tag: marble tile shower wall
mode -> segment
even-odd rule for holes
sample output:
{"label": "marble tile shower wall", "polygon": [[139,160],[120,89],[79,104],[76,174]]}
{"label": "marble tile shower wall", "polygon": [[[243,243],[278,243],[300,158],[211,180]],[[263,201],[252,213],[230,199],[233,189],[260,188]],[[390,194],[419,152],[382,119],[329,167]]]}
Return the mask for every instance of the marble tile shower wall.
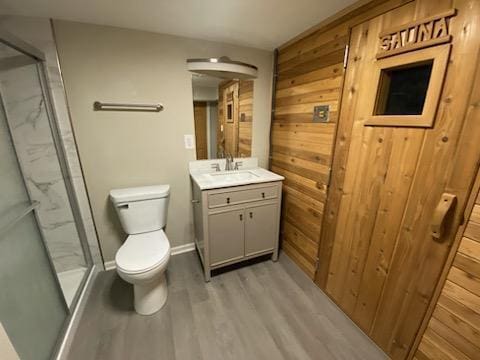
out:
{"label": "marble tile shower wall", "polygon": [[[66,154],[69,174],[79,206],[80,212],[93,262],[103,268],[103,262],[100,252],[98,242],[88,199],[72,129],[63,86],[57,60],[56,47],[49,19],[9,16],[2,19],[1,25],[11,32],[43,51],[46,57],[48,83],[52,97],[53,105],[62,141]],[[62,263],[66,268],[73,268],[82,261],[83,257],[79,248],[78,238],[71,237],[63,238],[59,235],[59,240],[54,245],[52,252],[63,258]],[[56,233],[61,233],[60,228],[65,229],[65,235],[70,225],[56,220]],[[63,200],[62,195],[57,194],[55,198],[53,194],[50,204]],[[43,192],[39,190],[45,196],[46,187],[43,183]],[[57,189],[54,183],[49,189]],[[46,149],[42,152],[47,156]],[[71,212],[69,207],[66,213]],[[67,254],[72,256],[62,257]],[[68,205],[68,198],[65,203]]]}
{"label": "marble tile shower wall", "polygon": [[0,83],[5,107],[18,157],[24,173],[27,188],[32,199],[40,203],[38,210],[39,222],[44,235],[57,272],[61,272],[86,266],[64,182],[57,156],[50,129],[41,88],[38,79],[36,66],[32,64],[4,72],[0,75]]}

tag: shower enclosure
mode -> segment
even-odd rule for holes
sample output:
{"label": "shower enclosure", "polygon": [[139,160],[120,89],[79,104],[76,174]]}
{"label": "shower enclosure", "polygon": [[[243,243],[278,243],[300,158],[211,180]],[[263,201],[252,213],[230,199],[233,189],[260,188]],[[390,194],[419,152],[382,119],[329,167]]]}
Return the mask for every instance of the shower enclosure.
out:
{"label": "shower enclosure", "polygon": [[0,30],[0,290],[0,322],[21,359],[50,359],[56,352],[82,288],[93,265],[67,167],[65,152],[60,138],[48,88],[43,54],[34,47]]}

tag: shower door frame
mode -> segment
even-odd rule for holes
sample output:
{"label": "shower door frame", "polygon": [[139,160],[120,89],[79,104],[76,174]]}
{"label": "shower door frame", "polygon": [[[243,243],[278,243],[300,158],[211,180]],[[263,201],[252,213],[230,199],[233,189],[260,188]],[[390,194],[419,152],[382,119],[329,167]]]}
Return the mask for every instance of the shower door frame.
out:
{"label": "shower door frame", "polygon": [[[32,58],[36,63],[37,72],[40,85],[45,104],[45,109],[55,148],[71,209],[75,225],[87,268],[72,300],[70,306],[68,305],[55,268],[38,215],[34,201],[30,207],[28,213],[33,212],[46,253],[59,290],[62,294],[67,313],[62,329],[58,336],[53,354],[53,358],[57,358],[62,347],[64,340],[83,291],[89,279],[95,270],[94,264],[88,243],[86,231],[73,185],[71,181],[72,178],[65,153],[65,145],[61,136],[58,124],[58,118],[53,105],[53,98],[49,85],[45,53],[7,31],[0,28],[0,42]],[[9,123],[3,98],[0,97],[2,104],[2,110],[5,114],[7,124],[11,137],[12,131]],[[22,165],[19,160],[16,148],[13,146],[24,182],[25,180],[25,173]],[[30,198],[30,193],[25,183],[25,187]],[[74,140],[75,149],[77,147],[75,139]]]}

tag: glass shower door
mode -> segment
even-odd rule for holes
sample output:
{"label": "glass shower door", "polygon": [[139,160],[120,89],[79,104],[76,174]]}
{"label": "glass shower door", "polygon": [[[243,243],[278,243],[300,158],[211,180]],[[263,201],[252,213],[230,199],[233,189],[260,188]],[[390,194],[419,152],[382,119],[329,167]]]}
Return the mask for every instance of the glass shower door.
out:
{"label": "glass shower door", "polygon": [[55,349],[58,338],[68,314],[68,309],[39,229],[35,212],[38,203],[30,200],[19,165],[6,119],[2,101],[0,112],[0,273],[0,320],[17,352],[21,359],[50,359]]}
{"label": "glass shower door", "polygon": [[[48,82],[45,76],[46,63],[38,60],[44,56],[35,52],[17,40],[14,44],[7,38],[7,43],[0,43],[0,91],[11,138],[30,200],[38,202],[36,212],[38,224],[68,305],[74,307],[92,264],[84,229],[72,183],[74,176],[80,176],[80,174],[70,171],[66,159],[66,152],[71,149],[75,151],[75,143],[71,136],[62,139],[54,114],[51,95],[47,88],[47,84],[53,87],[60,86],[53,81]],[[24,53],[18,50],[22,46]]]}

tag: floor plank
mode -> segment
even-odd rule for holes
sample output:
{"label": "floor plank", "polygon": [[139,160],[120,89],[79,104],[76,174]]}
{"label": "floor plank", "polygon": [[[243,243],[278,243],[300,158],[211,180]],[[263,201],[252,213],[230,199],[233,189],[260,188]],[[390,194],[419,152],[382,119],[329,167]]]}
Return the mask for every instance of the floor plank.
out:
{"label": "floor plank", "polygon": [[164,308],[153,316],[139,316],[133,310],[133,299],[132,286],[120,280],[115,271],[103,272],[97,277],[73,341],[68,358],[72,360],[97,359],[107,360],[152,359],[192,360],[239,359],[373,359],[386,359],[385,354],[374,345],[287,256],[281,254],[279,262],[274,263],[268,260],[219,274],[209,283],[204,283],[201,267],[196,253],[192,252],[172,257],[168,270],[169,297]]}

